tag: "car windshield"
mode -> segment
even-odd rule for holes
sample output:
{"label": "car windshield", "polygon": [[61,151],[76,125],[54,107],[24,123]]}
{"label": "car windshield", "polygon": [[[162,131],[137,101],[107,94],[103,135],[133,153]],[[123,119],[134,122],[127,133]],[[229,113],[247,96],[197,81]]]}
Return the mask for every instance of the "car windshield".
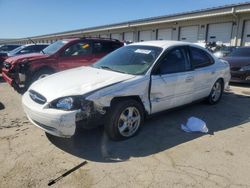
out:
{"label": "car windshield", "polygon": [[26,47],[24,44],[23,46],[21,46],[13,50],[8,53],[9,56],[13,56],[14,55]]}
{"label": "car windshield", "polygon": [[125,73],[127,74],[140,75],[145,73],[155,61],[159,55],[162,51],[162,48],[150,46],[136,45],[130,45],[132,46],[127,46],[120,48],[117,50],[109,54],[91,66],[96,68],[105,69],[113,71]]}
{"label": "car windshield", "polygon": [[228,55],[230,57],[250,57],[250,48],[236,48],[233,52]]}
{"label": "car windshield", "polygon": [[52,54],[56,53],[59,49],[61,49],[64,45],[68,43],[69,42],[64,40],[60,40],[56,42],[55,42],[44,49],[43,50],[44,53],[49,55]]}

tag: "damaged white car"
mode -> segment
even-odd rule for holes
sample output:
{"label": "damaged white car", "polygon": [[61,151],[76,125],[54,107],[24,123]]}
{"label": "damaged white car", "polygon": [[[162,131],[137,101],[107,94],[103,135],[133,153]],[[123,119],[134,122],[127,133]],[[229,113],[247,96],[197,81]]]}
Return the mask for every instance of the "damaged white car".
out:
{"label": "damaged white car", "polygon": [[110,138],[117,140],[131,137],[137,133],[146,116],[162,111],[184,105],[202,99],[206,99],[210,104],[214,104],[218,102],[222,96],[223,90],[227,86],[230,79],[229,63],[218,59],[209,52],[203,48],[189,43],[170,41],[149,41],[147,42],[135,43],[121,48],[108,55],[91,66],[73,69],[58,73],[39,80],[33,84],[23,96],[22,101],[24,109],[30,121],[37,126],[51,134],[62,137],[70,137],[74,134],[78,127],[91,128],[97,125],[104,124],[105,130]]}

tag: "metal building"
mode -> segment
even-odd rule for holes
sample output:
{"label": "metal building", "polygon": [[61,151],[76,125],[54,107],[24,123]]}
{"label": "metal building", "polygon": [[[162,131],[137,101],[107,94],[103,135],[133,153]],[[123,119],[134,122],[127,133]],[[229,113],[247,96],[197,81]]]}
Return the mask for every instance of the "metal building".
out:
{"label": "metal building", "polygon": [[[37,42],[54,42],[60,39],[72,37],[81,37],[85,36],[111,38],[126,41],[136,42],[136,41],[159,40],[179,40],[197,43],[198,42],[213,42],[222,41],[225,45],[236,46],[250,46],[250,2],[244,3],[223,6],[176,14],[162,16],[136,20],[114,24],[88,28],[65,32],[51,34],[32,37],[30,38]],[[0,41],[0,43],[5,43],[9,42],[14,43],[22,43],[20,44],[31,43],[25,38],[20,38],[22,39]]]}

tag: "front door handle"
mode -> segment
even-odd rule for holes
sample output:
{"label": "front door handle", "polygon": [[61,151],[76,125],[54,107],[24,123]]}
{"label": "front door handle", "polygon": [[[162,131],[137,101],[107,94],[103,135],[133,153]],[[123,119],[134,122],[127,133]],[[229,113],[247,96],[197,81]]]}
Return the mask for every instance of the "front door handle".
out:
{"label": "front door handle", "polygon": [[193,76],[188,76],[185,81],[188,82],[192,82],[194,78]]}

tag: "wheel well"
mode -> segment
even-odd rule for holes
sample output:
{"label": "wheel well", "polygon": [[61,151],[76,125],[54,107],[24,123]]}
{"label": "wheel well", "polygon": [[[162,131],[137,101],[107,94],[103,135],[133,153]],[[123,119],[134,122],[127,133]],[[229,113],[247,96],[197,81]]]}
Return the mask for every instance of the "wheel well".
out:
{"label": "wheel well", "polygon": [[32,72],[35,72],[33,74],[39,71],[48,70],[52,72],[55,72],[53,68],[46,66],[42,66],[44,67],[40,67]]}
{"label": "wheel well", "polygon": [[225,88],[224,89],[225,83],[223,78],[218,78],[220,79],[216,79],[218,80],[216,81],[221,80],[223,85],[223,91]]}
{"label": "wheel well", "polygon": [[138,102],[142,105],[143,108],[145,113],[147,113],[143,104],[140,97],[135,95],[136,96],[124,96],[116,97],[111,100],[111,106],[118,102],[130,99],[132,99]]}
{"label": "wheel well", "polygon": [[40,67],[36,69],[33,71],[32,72],[31,77],[33,77],[36,73],[40,71],[47,70],[53,73],[56,71],[52,68],[47,66],[42,66],[44,67]]}

